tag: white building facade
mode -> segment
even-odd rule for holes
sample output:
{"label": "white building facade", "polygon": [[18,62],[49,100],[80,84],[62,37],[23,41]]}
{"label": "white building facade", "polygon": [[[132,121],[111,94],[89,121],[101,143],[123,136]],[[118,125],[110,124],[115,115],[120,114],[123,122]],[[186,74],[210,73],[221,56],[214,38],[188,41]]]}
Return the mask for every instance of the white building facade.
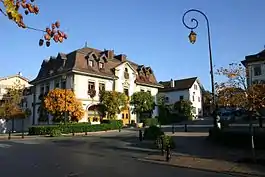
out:
{"label": "white building facade", "polygon": [[246,67],[247,85],[257,84],[261,83],[265,83],[265,50],[262,51],[258,53],[253,55],[249,55],[244,58],[246,59],[242,61],[242,64]]}
{"label": "white building facade", "polygon": [[159,89],[159,94],[163,95],[165,98],[165,103],[169,105],[171,105],[181,100],[188,100],[192,102],[193,109],[192,112],[193,116],[195,119],[201,116],[203,116],[202,93],[202,86],[199,81],[197,77],[192,77],[194,78],[189,78],[185,79],[177,80],[164,81],[160,82],[164,87],[164,88]]}
{"label": "white building facade", "polygon": [[[12,88],[22,89],[26,88],[26,89],[30,87],[29,81],[27,78],[23,77],[21,72],[20,72],[17,74],[5,77],[0,78],[0,101],[4,101],[5,94],[7,93],[7,89]],[[23,127],[22,126],[22,121],[21,119],[13,120],[13,123],[12,121],[8,121],[8,122],[4,119],[3,118],[2,120],[0,116],[0,133],[6,133],[8,130],[21,131]],[[30,124],[27,119],[24,123],[27,125]],[[23,106],[27,106],[26,104]],[[28,106],[31,107],[31,105]]]}
{"label": "white building facade", "polygon": [[[88,122],[93,111],[92,107],[99,104],[99,94],[100,90],[122,92],[131,97],[135,92],[142,91],[150,92],[152,96],[156,97],[158,92],[158,88],[162,88],[163,86],[157,82],[153,72],[151,68],[136,64],[128,60],[125,55],[115,55],[113,50],[106,50],[102,51],[90,48],[82,48],[67,54],[59,53],[57,57],[52,57],[48,60],[44,60],[38,75],[31,83],[34,87],[31,97],[32,101],[32,125],[47,123],[39,120],[40,95],[47,93],[51,90],[57,88],[65,88],[73,90],[77,99],[81,101],[85,114],[83,118],[80,122]],[[124,124],[129,124],[133,122],[137,123],[139,121],[135,114],[132,113],[131,108],[120,113],[116,118],[123,120]],[[95,89],[96,93],[95,97],[92,99],[88,94],[89,89]],[[153,117],[158,115],[157,107],[153,112]],[[48,123],[52,123],[52,118],[50,115],[49,118]]]}

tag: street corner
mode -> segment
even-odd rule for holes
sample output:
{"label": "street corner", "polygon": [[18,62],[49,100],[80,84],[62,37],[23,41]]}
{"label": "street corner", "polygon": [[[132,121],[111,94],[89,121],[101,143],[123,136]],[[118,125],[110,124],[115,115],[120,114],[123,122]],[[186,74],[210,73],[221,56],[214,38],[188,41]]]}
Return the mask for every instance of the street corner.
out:
{"label": "street corner", "polygon": [[265,177],[265,174],[263,170],[258,166],[251,166],[243,164],[239,164],[237,163],[220,160],[212,159],[208,159],[190,156],[180,155],[173,155],[170,161],[166,161],[166,157],[161,155],[150,155],[143,158],[139,158],[138,160],[144,162],[156,164],[165,165],[181,168],[189,168],[199,170],[212,172],[219,173],[223,173],[228,174],[234,176],[257,176],[261,177],[261,176]]}

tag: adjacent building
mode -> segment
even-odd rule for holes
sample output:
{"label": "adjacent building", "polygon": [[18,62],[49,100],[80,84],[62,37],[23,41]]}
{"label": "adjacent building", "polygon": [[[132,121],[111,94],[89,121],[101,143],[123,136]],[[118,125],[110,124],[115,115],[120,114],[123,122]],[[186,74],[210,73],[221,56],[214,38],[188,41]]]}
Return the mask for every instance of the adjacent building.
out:
{"label": "adjacent building", "polygon": [[250,85],[254,84],[265,83],[265,49],[260,52],[256,54],[246,56],[245,58],[246,59],[240,62],[246,67],[247,84]]}
{"label": "adjacent building", "polygon": [[[68,54],[60,53],[56,56],[43,61],[37,77],[29,83],[33,85],[33,87],[30,92],[29,99],[32,100],[32,125],[41,123],[39,118],[40,96],[56,88],[63,88],[72,89],[77,97],[82,103],[85,114],[81,122],[87,122],[94,113],[99,103],[99,94],[100,90],[113,91],[113,90],[124,93],[129,96],[136,92],[142,91],[146,92],[150,92],[152,96],[156,97],[159,88],[163,88],[163,86],[157,82],[154,72],[151,68],[143,65],[139,65],[129,60],[125,54],[115,54],[113,50],[101,50],[85,47],[69,53]],[[138,122],[138,119],[136,115],[132,113],[131,108],[125,110],[118,115],[118,119],[122,119],[125,125],[134,122]],[[92,100],[88,93],[92,89],[96,89],[96,95]],[[151,116],[157,116],[157,109],[156,107]],[[48,122],[52,122],[52,118],[50,117]]]}
{"label": "adjacent building", "polygon": [[[10,88],[15,87],[19,89],[20,88],[28,88],[32,85],[29,84],[29,79],[23,77],[21,72],[17,73],[19,74],[12,75],[5,77],[1,77],[0,80],[0,102],[4,101],[5,95],[7,93],[7,89]],[[8,122],[0,117],[0,133],[4,133],[8,130],[13,130],[20,131],[22,128],[21,124],[21,120],[14,120],[13,125],[11,121]]]}
{"label": "adjacent building", "polygon": [[184,79],[176,80],[171,79],[170,81],[166,81],[158,82],[164,86],[164,88],[159,88],[159,94],[163,94],[165,96],[165,100],[166,104],[173,104],[178,101],[183,100],[187,100],[191,101],[193,105],[193,109],[192,113],[194,117],[195,118],[196,118],[203,115],[202,102],[202,86],[199,81],[197,77],[191,77],[193,78],[188,78]]}

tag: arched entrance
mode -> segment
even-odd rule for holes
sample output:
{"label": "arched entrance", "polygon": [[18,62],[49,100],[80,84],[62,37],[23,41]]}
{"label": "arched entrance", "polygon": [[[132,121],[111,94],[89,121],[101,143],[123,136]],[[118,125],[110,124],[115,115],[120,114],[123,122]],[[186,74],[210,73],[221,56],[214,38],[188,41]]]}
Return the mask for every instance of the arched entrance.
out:
{"label": "arched entrance", "polygon": [[100,124],[101,116],[99,111],[100,109],[99,110],[100,105],[96,104],[92,105],[90,105],[87,109],[87,115],[88,121],[92,124]]}

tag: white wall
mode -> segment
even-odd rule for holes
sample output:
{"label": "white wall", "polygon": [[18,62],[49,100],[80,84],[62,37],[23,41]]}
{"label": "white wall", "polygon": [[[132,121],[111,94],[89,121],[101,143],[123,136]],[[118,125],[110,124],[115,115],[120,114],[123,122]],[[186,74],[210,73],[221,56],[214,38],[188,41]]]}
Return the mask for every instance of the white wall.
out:
{"label": "white wall", "polygon": [[[265,81],[265,66],[264,61],[262,62],[263,61],[259,61],[257,62],[249,63],[248,66],[248,71],[247,71],[250,78],[248,84],[253,84],[253,81],[258,80],[260,81],[261,80]],[[258,64],[262,65],[261,66],[261,75],[257,76],[254,75],[254,66]]]}
{"label": "white wall", "polygon": [[[200,109],[201,113],[200,115],[203,115],[202,104],[202,92],[198,82],[196,81],[193,86],[189,89],[185,90],[181,90],[165,92],[158,93],[161,94],[168,98],[168,102],[165,103],[168,104],[173,104],[178,101],[180,101],[180,97],[183,96],[183,99],[186,100],[190,100],[192,103],[193,107],[195,107],[196,111],[193,115],[197,117],[198,115],[199,117],[199,110],[197,109]],[[197,89],[196,91],[194,85],[197,85]],[[194,102],[193,99],[193,95],[194,97]]]}
{"label": "white wall", "polygon": [[[202,102],[202,91],[200,87],[198,82],[196,81],[193,85],[189,90],[190,100],[193,104],[193,106],[196,110],[197,111],[193,114],[196,116],[201,116],[203,115]],[[195,89],[195,86],[197,86],[197,89]]]}

